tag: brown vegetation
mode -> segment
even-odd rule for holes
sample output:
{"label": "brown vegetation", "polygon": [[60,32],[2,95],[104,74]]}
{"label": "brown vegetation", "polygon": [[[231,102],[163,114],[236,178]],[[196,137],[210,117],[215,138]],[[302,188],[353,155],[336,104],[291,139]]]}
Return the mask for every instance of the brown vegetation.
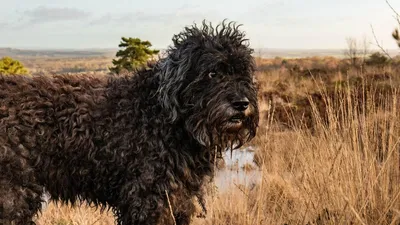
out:
{"label": "brown vegetation", "polygon": [[112,58],[103,56],[104,57],[100,57],[66,58],[45,58],[39,57],[23,58],[19,59],[29,70],[32,75],[56,74],[69,73],[106,73],[110,72],[108,68],[112,65]]}

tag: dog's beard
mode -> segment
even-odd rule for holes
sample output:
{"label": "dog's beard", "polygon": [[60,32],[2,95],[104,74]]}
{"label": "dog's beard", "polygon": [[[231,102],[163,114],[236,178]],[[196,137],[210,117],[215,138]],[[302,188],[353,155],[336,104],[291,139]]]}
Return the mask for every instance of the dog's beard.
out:
{"label": "dog's beard", "polygon": [[189,117],[186,121],[186,128],[199,143],[207,148],[211,149],[216,146],[221,149],[235,149],[240,147],[249,140],[254,137],[257,124],[257,119],[254,105],[251,105],[249,110],[245,112],[239,112],[232,109],[228,103],[224,103],[216,106],[213,110],[206,114],[196,115],[195,114]]}

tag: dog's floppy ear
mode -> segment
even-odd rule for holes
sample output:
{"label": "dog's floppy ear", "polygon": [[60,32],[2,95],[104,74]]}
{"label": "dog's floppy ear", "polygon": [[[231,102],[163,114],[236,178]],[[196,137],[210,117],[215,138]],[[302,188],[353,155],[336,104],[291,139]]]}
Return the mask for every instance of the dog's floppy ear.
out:
{"label": "dog's floppy ear", "polygon": [[182,57],[178,60],[173,60],[172,58],[168,58],[163,62],[162,69],[159,75],[160,85],[158,91],[158,99],[163,107],[163,109],[167,112],[168,116],[167,121],[172,123],[179,119],[180,110],[181,106],[179,101],[179,97],[180,91],[184,88],[184,83],[186,76],[189,71],[191,67],[191,62],[190,57]]}
{"label": "dog's floppy ear", "polygon": [[201,34],[201,30],[195,26],[190,27],[186,27],[184,31],[172,37],[173,44],[167,52],[168,56],[161,64],[161,69],[159,74],[160,84],[158,91],[158,98],[164,109],[168,114],[167,120],[172,123],[176,121],[179,117],[181,106],[179,102],[179,96],[180,92],[184,87],[187,76],[192,66],[193,60],[192,56],[194,47],[196,44],[192,37],[196,36],[196,42],[201,41],[199,38],[204,38]]}

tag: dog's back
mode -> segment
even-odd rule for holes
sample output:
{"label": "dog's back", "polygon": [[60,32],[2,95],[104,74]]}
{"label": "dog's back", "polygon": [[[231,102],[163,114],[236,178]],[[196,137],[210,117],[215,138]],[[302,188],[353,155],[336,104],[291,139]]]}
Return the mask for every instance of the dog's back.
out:
{"label": "dog's back", "polygon": [[78,137],[90,129],[87,125],[92,123],[96,116],[100,117],[102,115],[96,115],[98,107],[106,101],[103,94],[105,85],[104,79],[90,77],[61,75],[52,77],[43,76],[39,77],[15,76],[0,76],[0,142],[18,145],[34,150],[41,146],[41,150],[49,153],[54,149],[44,149],[43,147],[55,145],[47,142],[57,139],[58,146],[68,149],[67,146],[59,146],[62,145],[70,145],[75,144],[69,139]]}
{"label": "dog's back", "polygon": [[[87,153],[86,149],[94,146],[93,129],[95,119],[101,118],[99,107],[105,103],[104,90],[107,81],[103,77],[73,76],[33,77],[12,75],[10,76],[0,76],[0,184],[0,215],[0,224],[5,223],[22,215],[24,210],[33,212],[40,207],[40,199],[44,187],[56,198],[72,201],[76,200],[75,194],[68,191],[68,187],[74,185],[76,190],[81,188],[76,184],[90,185],[79,181],[87,179],[91,174],[85,172]],[[29,215],[27,219],[19,218],[22,224],[29,220]],[[56,172],[60,167],[64,168],[62,173]],[[30,198],[29,204],[23,199]]]}

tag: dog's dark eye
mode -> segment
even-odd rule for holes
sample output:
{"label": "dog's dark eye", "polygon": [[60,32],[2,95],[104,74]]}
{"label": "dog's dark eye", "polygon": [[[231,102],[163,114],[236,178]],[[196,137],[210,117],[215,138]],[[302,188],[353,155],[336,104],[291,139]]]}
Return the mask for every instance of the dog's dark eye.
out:
{"label": "dog's dark eye", "polygon": [[209,78],[214,78],[218,75],[214,72],[210,72],[208,75]]}

